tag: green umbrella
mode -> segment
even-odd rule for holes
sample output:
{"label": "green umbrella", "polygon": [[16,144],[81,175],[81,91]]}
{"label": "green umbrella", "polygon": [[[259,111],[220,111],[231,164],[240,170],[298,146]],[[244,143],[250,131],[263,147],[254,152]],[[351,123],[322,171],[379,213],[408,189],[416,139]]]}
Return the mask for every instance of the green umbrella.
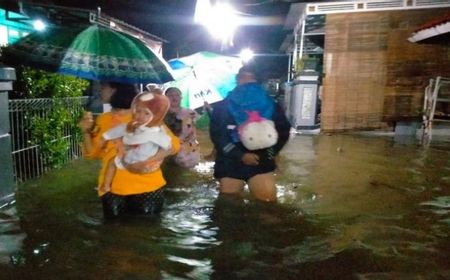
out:
{"label": "green umbrella", "polygon": [[3,50],[3,60],[7,62],[15,62],[46,70],[93,80],[129,83],[154,83],[161,84],[173,80],[169,67],[163,58],[157,55],[139,39],[124,33],[96,25],[75,28],[63,27],[54,27],[42,32],[35,32],[21,39]]}
{"label": "green umbrella", "polygon": [[241,59],[233,56],[228,56],[210,52],[203,51],[187,56],[175,59],[169,60],[169,64],[172,68],[172,71],[175,81],[168,83],[167,86],[172,86],[177,87],[181,90],[183,97],[181,105],[184,107],[194,109],[203,106],[205,101],[211,104],[221,100],[236,86],[236,75],[239,69],[242,65]]}

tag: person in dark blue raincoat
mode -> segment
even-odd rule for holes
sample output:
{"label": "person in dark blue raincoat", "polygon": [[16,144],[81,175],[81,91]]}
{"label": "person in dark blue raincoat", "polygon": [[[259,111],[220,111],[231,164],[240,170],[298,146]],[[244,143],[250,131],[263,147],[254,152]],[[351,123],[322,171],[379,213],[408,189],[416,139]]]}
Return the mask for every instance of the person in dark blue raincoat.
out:
{"label": "person in dark blue raincoat", "polygon": [[[245,65],[237,73],[237,86],[223,101],[216,103],[213,109],[210,124],[210,136],[217,154],[216,155],[214,170],[214,177],[219,180],[219,189],[221,193],[226,194],[241,195],[246,182],[251,194],[257,199],[263,201],[277,201],[274,172],[277,168],[275,158],[289,139],[290,124],[287,119],[283,110],[269,95],[265,89],[258,82],[258,72],[254,66]],[[245,148],[239,138],[237,129],[245,120],[245,110],[258,111],[261,116],[273,121],[278,135],[278,139],[275,145],[267,148],[252,151]]]}

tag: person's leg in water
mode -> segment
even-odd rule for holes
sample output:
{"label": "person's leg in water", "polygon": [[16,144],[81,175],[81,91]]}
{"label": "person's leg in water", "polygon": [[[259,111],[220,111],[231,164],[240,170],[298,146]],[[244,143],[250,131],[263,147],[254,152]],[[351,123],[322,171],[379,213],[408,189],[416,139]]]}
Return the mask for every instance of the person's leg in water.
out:
{"label": "person's leg in water", "polygon": [[225,194],[236,195],[241,196],[244,189],[245,183],[245,181],[238,179],[229,177],[219,178],[219,189],[220,193]]}
{"label": "person's leg in water", "polygon": [[104,217],[106,219],[112,219],[117,218],[126,212],[126,196],[122,196],[114,194],[110,192],[107,192],[101,196],[102,205]]}
{"label": "person's leg in water", "polygon": [[248,186],[251,194],[258,200],[268,202],[275,202],[277,199],[277,192],[275,182],[275,176],[273,172],[268,172],[270,173],[258,174],[252,177],[248,181]]}
{"label": "person's leg in water", "polygon": [[[264,174],[258,174],[252,177],[247,181],[250,192],[255,199],[262,201],[269,202],[273,202],[277,200],[277,192],[275,182],[275,177],[272,171]],[[245,181],[238,179],[228,177],[224,177],[219,179],[219,190],[221,194],[229,194],[234,195],[241,196],[245,185]]]}
{"label": "person's leg in water", "polygon": [[127,206],[129,210],[136,214],[145,215],[156,215],[160,213],[162,209],[164,202],[164,192],[163,188],[150,192],[143,193],[135,195],[131,195],[127,197]]}
{"label": "person's leg in water", "polygon": [[101,187],[103,192],[110,192],[111,190],[111,185],[116,172],[117,167],[116,166],[114,160],[114,158],[113,158],[109,160],[107,166],[105,173],[103,185]]}
{"label": "person's leg in water", "polygon": [[103,192],[105,193],[101,198],[103,211],[105,219],[110,219],[117,218],[126,212],[127,210],[126,196],[118,195],[111,193],[111,185],[117,169],[115,162],[115,158],[113,158],[108,161],[107,166],[105,172],[104,181],[101,187]]}

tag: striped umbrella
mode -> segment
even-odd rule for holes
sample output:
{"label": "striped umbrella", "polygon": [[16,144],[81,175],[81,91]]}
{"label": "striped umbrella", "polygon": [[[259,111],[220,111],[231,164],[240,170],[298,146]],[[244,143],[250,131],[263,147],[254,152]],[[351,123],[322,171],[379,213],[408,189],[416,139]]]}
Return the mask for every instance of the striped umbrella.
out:
{"label": "striped umbrella", "polygon": [[71,75],[86,79],[126,83],[151,83],[162,84],[173,80],[170,67],[164,59],[156,54],[139,39],[127,34],[96,25],[75,28],[65,27],[52,27],[43,32],[35,32],[19,40],[3,50],[3,61],[9,63],[22,64],[45,70]]}

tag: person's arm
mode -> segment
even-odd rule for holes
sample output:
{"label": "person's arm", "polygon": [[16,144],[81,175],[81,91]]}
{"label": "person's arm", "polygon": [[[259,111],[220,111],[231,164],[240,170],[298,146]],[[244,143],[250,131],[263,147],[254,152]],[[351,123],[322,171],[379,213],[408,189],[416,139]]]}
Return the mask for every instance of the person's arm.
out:
{"label": "person's arm", "polygon": [[191,118],[193,123],[194,123],[202,116],[195,111],[196,110],[189,109],[189,117]]}
{"label": "person's arm", "polygon": [[129,172],[134,173],[140,174],[148,172],[147,167],[150,164],[154,164],[159,161],[160,165],[164,159],[168,156],[178,153],[180,146],[180,142],[178,138],[170,131],[171,130],[164,125],[162,127],[170,138],[170,149],[164,150],[166,149],[159,148],[158,152],[155,155],[144,161],[126,165],[125,167]]}
{"label": "person's arm", "polygon": [[204,101],[204,111],[209,115],[207,116],[211,117],[213,109],[213,107],[206,101]]}
{"label": "person's arm", "polygon": [[147,173],[149,172],[148,168],[149,164],[153,166],[153,169],[157,169],[160,165],[164,159],[172,153],[171,149],[167,149],[167,150],[160,148],[159,148],[156,154],[153,156],[143,161],[138,162],[130,164],[124,164],[124,166],[129,172],[138,174]]}
{"label": "person's arm", "polygon": [[92,153],[93,147],[92,135],[92,131],[94,127],[94,121],[93,116],[91,112],[84,112],[83,116],[79,123],[79,127],[82,133],[83,140],[82,143],[82,151],[84,155],[86,155]]}
{"label": "person's arm", "polygon": [[102,138],[105,140],[111,140],[120,138],[126,135],[127,127],[127,125],[125,124],[120,124],[106,131],[106,132],[102,134]]}
{"label": "person's arm", "polygon": [[93,149],[93,145],[91,136],[90,132],[84,131],[81,133],[83,134],[82,149],[82,154],[85,155],[91,154],[91,153]]}
{"label": "person's arm", "polygon": [[[140,161],[144,162],[151,161],[157,161],[162,160],[165,156],[170,155],[171,151],[171,138],[165,132],[161,130],[162,131],[147,134],[142,141],[147,141],[138,145],[138,148],[129,149],[126,153],[123,159],[125,162],[130,163]],[[167,151],[164,153],[160,151],[160,150]],[[160,152],[157,154],[158,150]]]}
{"label": "person's arm", "polygon": [[90,159],[98,159],[102,157],[104,150],[106,141],[101,137],[105,129],[103,129],[109,127],[110,121],[110,117],[108,113],[103,113],[96,117],[95,121],[95,125],[91,114],[88,113],[84,115],[83,119],[80,121],[79,126],[82,131],[83,135],[83,139],[82,146],[83,157]]}
{"label": "person's arm", "polygon": [[163,125],[162,127],[171,139],[171,148],[169,156],[170,155],[174,155],[178,153],[180,149],[181,144],[179,138],[176,136],[174,134],[166,125]]}
{"label": "person's arm", "polygon": [[276,144],[269,149],[273,149],[273,156],[277,155],[288,141],[290,136],[290,132],[291,126],[286,116],[284,111],[280,105],[276,103],[273,116],[273,120],[275,124],[275,129],[277,130],[278,136],[278,140]]}
{"label": "person's arm", "polygon": [[241,145],[233,142],[231,135],[233,131],[233,125],[235,128],[236,125],[227,111],[226,104],[222,103],[216,106],[212,112],[210,124],[210,137],[212,141],[217,152],[238,161],[242,160],[243,157],[246,151],[242,149]]}

